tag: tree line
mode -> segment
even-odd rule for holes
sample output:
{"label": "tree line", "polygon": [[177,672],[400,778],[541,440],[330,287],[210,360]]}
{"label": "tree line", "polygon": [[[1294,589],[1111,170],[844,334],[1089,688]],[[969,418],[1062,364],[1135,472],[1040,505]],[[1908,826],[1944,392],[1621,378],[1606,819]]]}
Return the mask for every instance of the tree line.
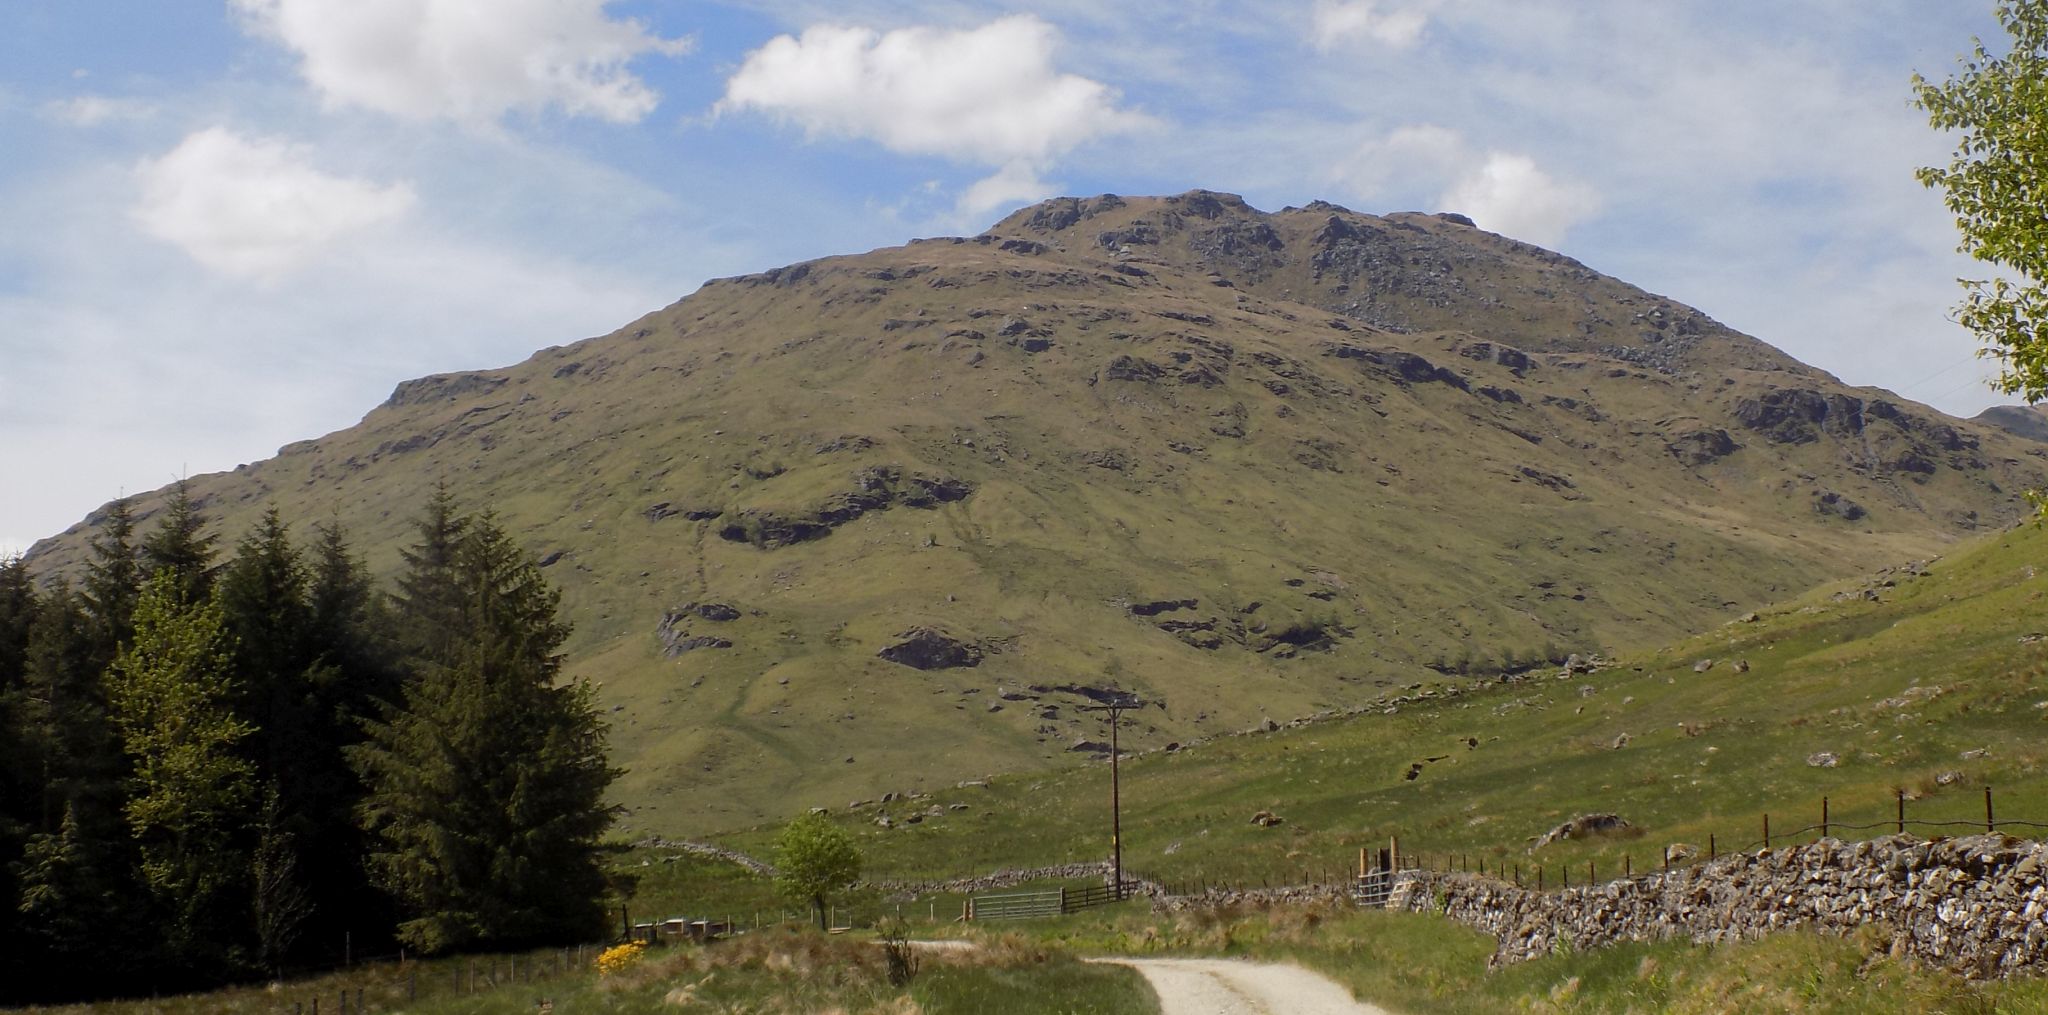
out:
{"label": "tree line", "polygon": [[224,556],[182,483],[144,536],[125,501],[114,503],[89,544],[89,560],[75,580],[36,581],[23,559],[0,560],[0,1004],[197,987],[399,947],[430,952],[587,940],[604,929],[603,835],[614,816],[603,795],[617,772],[606,761],[605,732],[587,684],[563,679],[558,594],[490,514],[461,514],[445,488],[422,511],[393,589],[381,592],[337,525],[320,526],[301,544],[273,508]]}

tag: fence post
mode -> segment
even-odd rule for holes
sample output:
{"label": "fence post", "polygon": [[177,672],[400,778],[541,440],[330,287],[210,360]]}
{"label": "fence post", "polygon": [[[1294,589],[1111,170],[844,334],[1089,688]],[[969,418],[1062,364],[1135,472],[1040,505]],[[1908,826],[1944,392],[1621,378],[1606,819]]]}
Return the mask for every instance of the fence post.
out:
{"label": "fence post", "polygon": [[1992,788],[1988,784],[1985,788],[1985,808],[1987,833],[1996,833],[1996,827],[1993,806]]}
{"label": "fence post", "polygon": [[1626,852],[1624,855],[1624,878],[1632,878],[1632,856]]}
{"label": "fence post", "polygon": [[1828,837],[1829,829],[1829,817],[1828,798],[1824,795],[1821,802],[1821,822],[1820,826],[1821,836],[1824,839]]}
{"label": "fence post", "polygon": [[1769,816],[1767,812],[1763,814],[1763,845],[1765,849],[1770,849],[1770,841]]}
{"label": "fence post", "polygon": [[1897,833],[1903,835],[1905,831],[1905,793],[1903,788],[1896,790],[1897,818]]}
{"label": "fence post", "polygon": [[1569,884],[1570,865],[1568,864],[1561,864],[1561,883],[1563,887],[1568,888]]}
{"label": "fence post", "polygon": [[1588,863],[1588,873],[1587,882],[1589,886],[1597,883],[1596,862],[1593,858],[1589,858]]}
{"label": "fence post", "polygon": [[1536,872],[1537,890],[1540,892],[1544,890],[1544,869],[1542,865],[1537,865]]}
{"label": "fence post", "polygon": [[1514,881],[1517,887],[1522,887],[1522,873],[1518,861],[1514,866]]}
{"label": "fence post", "polygon": [[1671,846],[1668,844],[1662,848],[1662,868],[1664,873],[1668,875],[1670,871],[1671,861]]}
{"label": "fence post", "polygon": [[1717,855],[1717,843],[1714,834],[1710,832],[1709,841],[1710,860],[1715,859]]}

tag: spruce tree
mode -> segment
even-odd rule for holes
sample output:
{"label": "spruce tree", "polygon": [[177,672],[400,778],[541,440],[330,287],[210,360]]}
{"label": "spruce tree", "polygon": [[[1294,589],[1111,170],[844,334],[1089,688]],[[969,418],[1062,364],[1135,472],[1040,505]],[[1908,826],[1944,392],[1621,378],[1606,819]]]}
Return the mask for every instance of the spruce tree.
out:
{"label": "spruce tree", "polygon": [[[33,585],[19,556],[0,558],[0,981],[25,975],[17,957],[26,949],[20,935],[20,894],[18,872],[35,815],[39,789],[26,721],[25,676],[27,650],[36,609]],[[0,990],[0,1004],[5,1002],[4,990]]]}
{"label": "spruce tree", "polygon": [[24,998],[58,998],[65,986],[89,980],[104,989],[118,988],[121,982],[102,967],[108,949],[132,956],[122,971],[139,974],[149,950],[136,934],[147,906],[135,875],[137,860],[124,816],[126,765],[109,713],[97,660],[102,629],[61,581],[43,592],[31,633],[19,703],[21,734],[14,746],[25,756],[35,795],[26,802],[34,808],[19,868],[18,934],[36,960],[19,978]]}
{"label": "spruce tree", "polygon": [[124,810],[140,851],[142,879],[164,912],[166,949],[197,974],[229,969],[245,912],[247,859],[239,844],[253,803],[253,768],[237,751],[253,728],[233,713],[232,647],[218,604],[185,598],[189,573],[168,565],[153,574],[136,605],[134,640],[120,654],[109,674],[110,704],[123,747],[133,765],[132,791]]}
{"label": "spruce tree", "polygon": [[439,485],[415,526],[419,539],[400,553],[404,564],[393,603],[402,650],[413,659],[441,662],[458,651],[458,634],[464,606],[463,595],[456,576],[457,559],[471,520],[457,514],[451,491]]}
{"label": "spruce tree", "polygon": [[215,554],[213,537],[204,531],[206,522],[191,495],[188,482],[181,478],[173,487],[163,513],[163,520],[142,543],[141,555],[145,570],[149,575],[170,574],[176,586],[179,598],[185,603],[197,603],[204,599],[210,590],[212,582],[211,570]]}
{"label": "spruce tree", "polygon": [[36,609],[36,597],[33,580],[24,561],[18,556],[0,556],[0,693],[19,686],[24,672],[28,643]]}
{"label": "spruce tree", "polygon": [[133,517],[127,500],[123,497],[110,504],[106,518],[88,542],[90,554],[82,589],[84,604],[94,620],[95,655],[100,669],[111,663],[119,648],[129,640],[132,632],[132,614],[143,578],[142,567],[135,541]]}
{"label": "spruce tree", "polygon": [[456,519],[444,490],[429,507],[401,585],[406,602],[439,610],[445,628],[407,625],[411,670],[401,701],[368,727],[368,739],[351,753],[370,790],[360,814],[376,841],[371,860],[378,879],[405,910],[401,939],[427,951],[572,939],[602,928],[602,836],[614,816],[602,796],[616,773],[605,761],[604,731],[586,683],[560,684],[560,647],[569,631],[556,617],[558,596],[530,560],[489,517]]}
{"label": "spruce tree", "polygon": [[55,834],[67,811],[74,810],[86,836],[121,836],[121,811],[126,768],[110,718],[98,658],[103,627],[86,612],[81,599],[60,581],[42,594],[26,652],[20,707],[23,735],[20,747],[29,754],[39,797],[33,824],[38,833]]}
{"label": "spruce tree", "polygon": [[237,711],[256,731],[246,744],[259,778],[278,789],[282,814],[299,813],[310,801],[300,782],[321,759],[306,756],[318,719],[308,671],[313,662],[309,648],[310,612],[306,602],[307,576],[297,551],[291,546],[285,525],[273,507],[238,545],[235,553],[218,577],[215,593],[233,649]]}
{"label": "spruce tree", "polygon": [[389,631],[392,625],[366,568],[350,549],[339,525],[321,526],[308,559],[308,649],[315,661],[309,675],[316,721],[307,753],[322,757],[319,803],[299,827],[298,847],[304,869],[320,872],[309,888],[314,913],[303,935],[309,941],[330,947],[347,935],[359,943],[388,937],[396,920],[388,898],[374,890],[365,861],[371,842],[354,817],[365,792],[361,778],[347,760],[346,751],[363,740],[364,724],[400,697],[399,672]]}

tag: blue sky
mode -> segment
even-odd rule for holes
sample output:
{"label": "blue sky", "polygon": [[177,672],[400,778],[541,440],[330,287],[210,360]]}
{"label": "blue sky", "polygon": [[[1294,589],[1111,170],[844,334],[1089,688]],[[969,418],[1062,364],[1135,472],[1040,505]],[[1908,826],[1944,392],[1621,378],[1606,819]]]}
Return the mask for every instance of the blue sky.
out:
{"label": "blue sky", "polygon": [[1857,384],[1879,385],[1965,416],[1997,402],[1971,338],[1946,320],[1957,277],[1981,271],[1955,254],[1952,220],[1911,173],[1949,154],[1908,100],[1910,74],[1946,75],[1974,35],[1997,36],[1989,0],[1307,0],[1241,4],[1218,0],[699,2],[572,0],[0,0],[0,476],[0,553],[58,531],[111,497],[269,456],[280,445],[351,425],[402,380],[432,372],[506,365],[539,348],[604,333],[719,276],[987,226],[1017,205],[1054,195],[1232,190],[1268,210],[1325,198],[1363,211],[1452,210],[1698,308]]}

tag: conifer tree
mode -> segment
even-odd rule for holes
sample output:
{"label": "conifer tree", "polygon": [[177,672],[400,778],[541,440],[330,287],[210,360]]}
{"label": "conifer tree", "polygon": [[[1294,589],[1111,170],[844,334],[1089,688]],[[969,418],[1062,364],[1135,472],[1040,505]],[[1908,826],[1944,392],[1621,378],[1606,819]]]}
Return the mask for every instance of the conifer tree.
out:
{"label": "conifer tree", "polygon": [[360,814],[376,842],[371,859],[377,877],[407,913],[400,938],[427,951],[569,939],[601,928],[603,883],[600,838],[614,816],[602,796],[616,772],[605,763],[604,729],[585,683],[558,684],[561,645],[569,631],[556,617],[558,595],[508,536],[489,517],[457,519],[443,490],[429,506],[400,584],[405,602],[443,618],[444,628],[409,623],[407,649],[413,668],[400,702],[368,727],[368,739],[351,753],[370,790]]}
{"label": "conifer tree", "polygon": [[33,825],[39,833],[55,834],[67,811],[75,810],[84,835],[105,837],[121,835],[120,810],[126,769],[112,725],[98,663],[99,639],[104,632],[69,587],[59,582],[42,594],[26,652],[21,699],[22,749],[29,753],[39,797]]}
{"label": "conifer tree", "polygon": [[393,602],[402,650],[415,660],[442,661],[456,653],[464,603],[456,574],[457,558],[471,520],[457,514],[451,491],[439,485],[415,525],[419,538],[412,546],[400,551],[405,567],[398,580]]}
{"label": "conifer tree", "polygon": [[[25,713],[25,676],[27,649],[36,606],[33,586],[19,557],[0,558],[0,980],[24,975],[15,958],[24,948],[19,935],[20,892],[17,874],[35,814],[39,794]],[[0,1003],[5,1001],[4,991],[0,991]]]}
{"label": "conifer tree", "polygon": [[33,583],[25,562],[18,556],[0,556],[0,693],[19,686],[24,672],[28,643],[36,609],[36,597]]}
{"label": "conifer tree", "polygon": [[309,739],[316,736],[315,700],[309,682],[309,617],[306,571],[275,508],[271,508],[244,539],[218,577],[215,593],[233,649],[237,711],[256,731],[246,744],[259,777],[279,791],[281,811],[289,816],[310,803],[299,781],[324,758],[308,757]]}
{"label": "conifer tree", "polygon": [[206,597],[212,582],[211,570],[214,558],[214,538],[204,532],[205,520],[191,496],[188,482],[181,478],[174,486],[165,507],[163,520],[141,544],[142,561],[148,575],[169,573],[176,584],[179,598],[185,603],[198,603]]}
{"label": "conifer tree", "polygon": [[133,642],[121,651],[108,677],[114,723],[133,766],[132,791],[124,810],[141,854],[142,879],[165,913],[164,939],[169,952],[194,967],[224,969],[232,957],[231,947],[239,938],[247,859],[238,845],[253,802],[252,767],[236,750],[252,729],[232,712],[231,645],[218,604],[185,598],[190,572],[164,565],[151,577],[136,605]]}
{"label": "conifer tree", "polygon": [[99,669],[111,663],[120,646],[127,642],[132,632],[132,614],[142,581],[142,567],[135,542],[133,517],[127,499],[122,497],[109,506],[107,518],[87,543],[90,553],[82,590],[84,604],[94,620],[95,652]]}
{"label": "conifer tree", "polygon": [[371,842],[354,817],[365,791],[361,778],[347,760],[347,750],[363,741],[364,724],[400,698],[400,682],[388,615],[365,567],[351,550],[339,525],[322,525],[309,555],[308,648],[316,661],[309,682],[315,697],[317,753],[334,762],[320,785],[326,792],[297,843],[306,869],[320,871],[309,887],[314,914],[304,936],[314,941],[331,943],[350,933],[357,942],[390,935],[395,919],[388,898],[374,890],[365,861]]}

